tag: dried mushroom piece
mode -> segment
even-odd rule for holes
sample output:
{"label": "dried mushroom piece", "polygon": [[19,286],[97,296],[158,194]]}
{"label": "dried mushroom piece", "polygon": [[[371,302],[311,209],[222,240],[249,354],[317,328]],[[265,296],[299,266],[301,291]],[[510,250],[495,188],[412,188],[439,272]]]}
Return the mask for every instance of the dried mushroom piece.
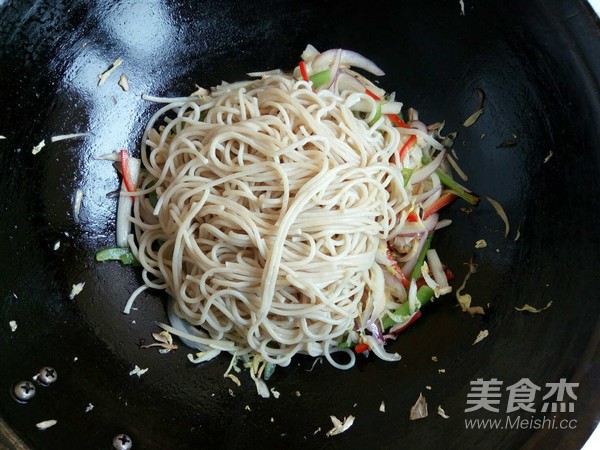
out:
{"label": "dried mushroom piece", "polygon": [[428,412],[426,399],[421,392],[415,404],[411,407],[410,412],[410,420],[416,420],[424,418],[428,416]]}

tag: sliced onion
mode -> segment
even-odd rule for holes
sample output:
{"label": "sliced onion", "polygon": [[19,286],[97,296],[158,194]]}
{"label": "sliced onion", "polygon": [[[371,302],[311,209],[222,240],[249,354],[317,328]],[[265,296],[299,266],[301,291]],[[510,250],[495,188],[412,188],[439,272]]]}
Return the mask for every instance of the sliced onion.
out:
{"label": "sliced onion", "polygon": [[333,66],[331,67],[332,81],[326,86],[323,87],[329,90],[332,86],[336,81],[339,71],[340,64],[341,58],[341,49],[336,50],[336,55]]}
{"label": "sliced onion", "polygon": [[207,334],[200,331],[188,322],[177,315],[175,311],[175,305],[176,301],[172,297],[168,299],[167,308],[167,312],[169,321],[173,327],[182,333],[177,335],[186,346],[197,349],[203,352],[208,352],[212,350],[209,346],[198,342],[195,342],[185,338],[184,335],[196,336],[207,339],[209,338]]}
{"label": "sliced onion", "polygon": [[72,134],[58,135],[50,137],[50,142],[54,143],[59,141],[77,138],[84,137],[88,136],[91,133],[76,133]]}
{"label": "sliced onion", "polygon": [[250,72],[245,75],[252,77],[260,77],[273,75],[277,75],[282,73],[281,69],[274,69],[273,70]]}
{"label": "sliced onion", "polygon": [[442,150],[445,148],[443,145],[430,135],[416,128],[399,128],[398,131],[403,134],[408,134],[415,135],[422,138],[426,143],[430,145],[434,148],[438,150]]}
{"label": "sliced onion", "polygon": [[400,280],[394,276],[385,269],[383,273],[384,275],[384,279],[386,284],[386,288],[390,291],[392,295],[400,300],[405,300],[407,295],[406,290]]}
{"label": "sliced onion", "polygon": [[184,337],[188,340],[199,344],[208,346],[211,349],[216,349],[230,352],[230,353],[234,351],[236,347],[234,342],[226,341],[222,341],[210,338],[205,338],[192,334],[187,333],[180,330],[172,326],[163,323],[157,322],[156,323],[159,327],[168,332],[179,337],[180,338]]}
{"label": "sliced onion", "polygon": [[354,77],[348,74],[344,73],[338,73],[333,87],[334,92],[342,92],[347,90],[355,92],[364,92],[365,86],[358,80]]}
{"label": "sliced onion", "polygon": [[417,297],[417,285],[415,279],[411,279],[408,294],[409,311],[411,315],[421,308],[421,304]]}
{"label": "sliced onion", "polygon": [[77,189],[75,195],[73,203],[73,216],[75,221],[79,220],[79,215],[83,198],[83,192],[81,189]]}
{"label": "sliced onion", "polygon": [[[424,222],[406,222],[400,233],[395,237],[416,237],[421,236],[427,232],[427,228]],[[427,221],[430,218],[428,217]]]}
{"label": "sliced onion", "polygon": [[310,44],[308,44],[305,49],[302,53],[301,55],[301,59],[305,62],[309,62],[310,61],[314,58],[320,53],[315,47]]}
{"label": "sliced onion", "polygon": [[382,331],[379,324],[379,320],[375,322],[371,323],[368,328],[374,338],[381,344],[385,344],[385,340],[384,340]]}
{"label": "sliced onion", "polygon": [[[354,103],[348,102],[346,103],[352,111],[355,111],[375,114],[376,110],[377,101],[369,97],[369,98],[364,99],[352,102]],[[371,119],[367,118],[365,120],[369,121]]]}
{"label": "sliced onion", "polygon": [[[401,112],[403,104],[400,102],[386,102],[381,104],[381,114],[397,114]],[[353,111],[366,112],[371,112],[373,109],[373,102],[376,101],[370,98],[367,100],[362,100],[357,102],[353,104],[351,108]]]}
{"label": "sliced onion", "polygon": [[369,89],[373,93],[379,97],[382,98],[386,96],[386,91],[382,89],[376,85],[367,78],[363,76],[357,72],[351,69],[342,66],[339,70],[340,73],[349,74],[347,75],[351,76],[361,83],[364,88]]}
{"label": "sliced onion", "polygon": [[190,354],[187,355],[189,361],[194,364],[198,364],[209,361],[220,355],[221,350],[212,349],[210,350],[201,352],[194,357],[194,355]]}
{"label": "sliced onion", "polygon": [[425,260],[421,269],[421,273],[425,282],[434,292],[436,298],[438,298],[442,295],[448,294],[453,290],[449,285],[444,286],[440,286],[438,282],[434,278],[433,279],[429,273],[430,268],[428,263]]}
{"label": "sliced onion", "polygon": [[111,152],[111,153],[99,155],[94,157],[95,160],[107,160],[111,161],[120,162],[120,153],[118,152]]}
{"label": "sliced onion", "polygon": [[402,111],[403,103],[401,102],[386,102],[381,105],[381,113],[384,114],[398,114]]}
{"label": "sliced onion", "polygon": [[438,223],[439,218],[439,214],[436,213],[431,215],[428,218],[423,221],[423,223],[429,232],[435,230]]}
{"label": "sliced onion", "polygon": [[414,120],[409,123],[410,127],[418,129],[426,133],[428,132],[428,128],[427,127],[422,121],[418,120]]}
{"label": "sliced onion", "polygon": [[429,208],[440,198],[441,194],[441,182],[437,173],[433,173],[430,178],[430,180],[433,186],[432,190],[436,188],[440,188],[440,190],[436,191],[425,200],[421,205],[424,211]]}
{"label": "sliced onion", "polygon": [[438,230],[446,227],[452,224],[452,220],[448,219],[444,219],[439,221],[438,221],[434,228],[436,230]]}
{"label": "sliced onion", "polygon": [[213,94],[218,95],[240,89],[248,85],[253,82],[250,80],[243,80],[233,83],[229,83],[224,81],[213,89]]}
{"label": "sliced onion", "polygon": [[397,361],[401,359],[401,356],[397,353],[390,353],[386,352],[382,344],[377,341],[373,336],[366,335],[364,338],[365,342],[370,348],[376,356],[385,361]]}
{"label": "sliced onion", "polygon": [[[342,65],[360,68],[365,70],[377,76],[382,76],[385,74],[374,62],[360,54],[350,50],[341,49],[340,64]],[[312,66],[313,70],[318,72],[327,68],[334,62],[338,49],[330,49],[316,56],[312,62]]]}
{"label": "sliced onion", "polygon": [[432,273],[433,277],[438,285],[443,288],[448,286],[448,282],[443,266],[439,257],[435,249],[430,249],[427,253],[427,261]]}
{"label": "sliced onion", "polygon": [[[424,233],[419,239],[417,250],[411,259],[404,264],[402,268],[403,273],[408,274],[412,273],[422,249],[424,245],[427,238],[428,233]],[[410,298],[410,292],[409,295]]]}
{"label": "sliced onion", "polygon": [[375,255],[375,259],[378,264],[385,266],[389,263],[389,260],[387,256],[387,249],[386,244],[382,241],[380,241],[380,242]]}
{"label": "sliced onion", "polygon": [[373,310],[369,319],[369,323],[375,321],[383,312],[385,308],[386,300],[384,272],[382,268],[378,265],[376,263],[371,271],[372,273],[372,281],[373,283],[371,295],[373,296]]}
{"label": "sliced onion", "polygon": [[438,169],[442,162],[446,154],[445,150],[442,150],[435,159],[418,170],[412,173],[410,180],[412,184],[416,184],[423,181],[428,178]]}
{"label": "sliced onion", "polygon": [[251,373],[251,377],[255,383],[257,390],[258,395],[262,397],[263,398],[268,398],[270,397],[270,393],[268,388],[265,382],[260,378],[253,374],[252,370]]}
{"label": "sliced onion", "polygon": [[440,192],[441,190],[441,184],[439,185],[434,186],[428,191],[426,191],[420,194],[414,195],[413,198],[416,204],[420,204],[424,202],[434,195]]}

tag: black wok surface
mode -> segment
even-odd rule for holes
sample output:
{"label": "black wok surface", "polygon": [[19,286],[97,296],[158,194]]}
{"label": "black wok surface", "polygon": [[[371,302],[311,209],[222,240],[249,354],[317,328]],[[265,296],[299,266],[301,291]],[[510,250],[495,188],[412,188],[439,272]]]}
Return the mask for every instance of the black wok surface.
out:
{"label": "black wok surface", "polygon": [[[463,17],[457,0],[392,2],[384,4],[357,2],[145,1],[0,1],[0,136],[0,235],[0,447],[41,449],[78,448],[109,449],[114,435],[127,432],[137,449],[260,448],[580,448],[600,418],[598,348],[600,175],[599,28],[597,19],[584,1],[467,1]],[[453,227],[437,234],[433,245],[457,276],[455,289],[466,273],[465,262],[474,257],[480,268],[466,286],[474,305],[486,306],[487,315],[471,317],[461,312],[451,295],[425,307],[421,318],[390,347],[404,356],[398,364],[359,356],[357,367],[343,373],[323,364],[299,356],[288,368],[277,370],[269,385],[281,393],[279,399],[260,399],[247,373],[241,373],[241,389],[222,376],[230,361],[226,355],[201,366],[189,364],[185,347],[164,355],[138,345],[151,342],[156,320],[166,321],[164,297],[155,291],[141,295],[129,317],[121,312],[130,293],[142,282],[139,269],[94,261],[95,251],[114,244],[115,199],[105,195],[119,186],[112,165],[92,157],[125,147],[137,151],[143,127],[157,106],[140,99],[142,93],[169,96],[187,95],[197,83],[206,87],[243,78],[246,71],[294,67],[307,42],[322,50],[342,46],[372,57],[388,74],[379,81],[428,122],[446,120],[447,130],[460,132],[454,146],[474,192],[496,198],[505,207],[512,229],[504,239],[502,222],[486,200],[467,215],[458,201],[447,212]],[[465,419],[517,417],[506,413],[507,392],[503,394],[500,412],[465,412],[469,383],[478,378],[503,380],[504,388],[526,377],[539,386],[565,379],[580,383],[574,412],[552,415],[577,421],[575,428],[563,430],[507,429],[465,429]],[[27,404],[17,403],[10,395],[11,384],[31,377],[47,364],[59,373],[56,384],[37,388],[37,396]],[[356,424],[342,435],[326,438],[331,414],[340,418],[354,414]],[[33,146],[53,135],[88,131],[90,137],[48,144],[37,156],[30,153]],[[409,410],[421,391],[428,398],[429,418],[409,422]],[[486,92],[485,112],[471,128],[461,126],[476,106],[475,87]],[[103,87],[97,87],[98,76],[119,56],[125,61]],[[540,307],[551,301],[553,306],[539,315],[514,311],[524,303]],[[78,219],[72,215],[73,196],[78,188],[85,194]],[[39,432],[34,424],[47,419],[59,420],[55,427]],[[130,92],[123,92],[116,83],[123,71],[129,78]],[[72,284],[86,282],[81,294],[69,301]],[[128,375],[135,365],[150,370],[140,378]],[[476,346],[471,344],[483,328],[490,336]],[[451,418],[447,420],[435,413],[440,404]],[[488,241],[486,249],[473,248],[479,238]],[[506,140],[516,141],[513,147],[497,147]],[[540,393],[533,404],[538,411],[542,403]],[[12,319],[19,325],[13,333],[8,324]]]}

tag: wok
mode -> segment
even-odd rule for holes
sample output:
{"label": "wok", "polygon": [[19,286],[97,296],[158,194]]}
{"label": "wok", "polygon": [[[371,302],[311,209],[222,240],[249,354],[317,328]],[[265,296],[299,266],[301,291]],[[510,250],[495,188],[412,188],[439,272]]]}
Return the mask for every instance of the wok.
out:
{"label": "wok", "polygon": [[[0,133],[7,138],[0,141],[0,409],[2,441],[9,449],[110,448],[114,435],[127,433],[137,449],[235,448],[580,448],[600,418],[598,349],[600,181],[599,21],[584,1],[466,1],[464,17],[458,1],[349,2],[167,1],[0,1]],[[119,187],[112,165],[93,156],[122,148],[137,150],[144,126],[157,105],[141,100],[141,93],[166,96],[186,95],[201,86],[242,79],[247,71],[295,67],[307,42],[321,49],[343,47],[368,55],[388,73],[379,82],[428,122],[446,120],[446,130],[459,132],[454,149],[475,193],[500,201],[512,226],[506,239],[503,223],[486,199],[467,215],[458,201],[446,213],[454,225],[437,235],[433,246],[456,275],[455,289],[461,284],[472,256],[479,268],[466,285],[475,305],[485,306],[487,315],[471,317],[460,311],[452,294],[424,307],[423,316],[390,346],[403,356],[398,364],[360,356],[356,368],[343,372],[300,356],[287,368],[277,370],[268,385],[280,392],[280,398],[261,399],[247,373],[240,373],[241,389],[222,376],[230,360],[225,355],[198,367],[188,363],[185,347],[163,355],[152,349],[140,349],[140,342],[150,343],[158,321],[166,321],[164,295],[148,291],[138,299],[130,316],[121,312],[130,293],[142,282],[139,268],[94,261],[94,252],[114,244],[115,199],[105,195]],[[577,421],[572,429],[466,429],[465,418],[539,417],[546,383],[557,383],[562,378],[579,385],[573,411],[551,415]],[[501,411],[465,411],[475,379],[503,381]],[[543,388],[532,403],[536,413],[506,411],[507,387],[524,378]],[[38,384],[36,397],[24,404],[11,397],[12,383],[33,377],[43,365],[55,368],[59,379],[47,388]],[[326,437],[331,417],[356,416],[355,424],[342,435]],[[74,132],[90,132],[88,137],[47,144],[37,156],[30,150],[44,138]],[[408,411],[422,392],[430,405],[428,418],[410,422]],[[461,125],[477,106],[476,87],[486,92],[483,116],[471,127]],[[125,61],[103,87],[97,87],[98,76],[119,56]],[[543,307],[551,300],[552,306],[539,314],[515,311],[524,304]],[[76,190],[84,192],[78,218],[71,211]],[[129,77],[130,90],[124,93],[116,82],[121,71]],[[56,426],[40,432],[34,424],[50,419],[58,420]],[[84,291],[70,301],[71,286],[85,281]],[[137,365],[150,370],[139,378],[128,374]],[[489,330],[487,339],[472,345],[481,330]],[[486,239],[487,248],[473,248],[478,239]],[[440,404],[449,419],[435,413]],[[18,327],[13,333],[8,322],[15,320]]]}

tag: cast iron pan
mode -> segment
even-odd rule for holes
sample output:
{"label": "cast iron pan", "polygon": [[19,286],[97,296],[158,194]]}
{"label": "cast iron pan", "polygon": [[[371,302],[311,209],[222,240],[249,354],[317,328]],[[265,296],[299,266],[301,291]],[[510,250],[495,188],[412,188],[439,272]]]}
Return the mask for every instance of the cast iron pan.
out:
{"label": "cast iron pan", "polygon": [[[7,136],[0,143],[0,428],[6,447],[42,449],[109,449],[116,433],[128,433],[137,449],[260,448],[580,448],[600,417],[598,354],[600,174],[599,28],[597,19],[584,1],[467,1],[462,17],[459,1],[394,1],[386,5],[360,2],[147,1],[37,1],[0,1],[0,134]],[[140,342],[151,343],[156,320],[165,321],[164,296],[152,291],[139,298],[131,315],[121,313],[128,295],[141,283],[140,270],[115,263],[95,263],[94,252],[113,244],[116,200],[105,195],[119,186],[111,164],[94,160],[92,156],[123,148],[137,150],[143,126],[157,106],[140,100],[141,93],[169,96],[187,95],[196,83],[205,86],[241,79],[247,71],[294,66],[307,42],[321,49],[347,47],[371,57],[389,74],[380,83],[408,105],[416,107],[426,122],[446,120],[447,130],[460,132],[454,148],[475,192],[495,198],[505,207],[512,229],[505,239],[503,224],[486,200],[467,215],[458,201],[446,212],[454,226],[437,234],[434,245],[457,276],[456,288],[466,273],[465,263],[473,256],[480,268],[467,285],[474,304],[486,307],[487,315],[472,317],[460,312],[452,295],[426,307],[421,318],[391,346],[404,357],[395,364],[359,357],[357,367],[343,373],[328,366],[299,356],[287,369],[277,370],[269,384],[281,393],[279,399],[259,399],[248,374],[241,374],[241,389],[222,376],[230,360],[226,355],[199,367],[188,363],[185,347],[162,356],[154,349],[139,349]],[[504,388],[526,377],[542,388],[532,406],[540,411],[545,383],[580,382],[573,412],[551,414],[557,419],[577,420],[573,429],[465,429],[465,419],[544,416],[523,411],[506,414],[508,394],[504,391],[499,412],[465,411],[471,380],[501,379]],[[14,382],[32,377],[43,365],[57,369],[58,381],[49,387],[37,386],[37,395],[27,404],[17,403],[9,393]],[[356,424],[342,435],[325,438],[331,415],[341,418],[353,414]],[[32,147],[52,135],[89,131],[87,138],[50,144],[33,156]],[[461,126],[476,107],[475,87],[486,92],[485,112],[471,128]],[[429,405],[429,418],[409,422],[409,409],[422,391]],[[119,56],[125,61],[104,87],[97,87],[98,76]],[[527,303],[541,308],[552,300],[552,307],[539,314],[516,312],[515,307]],[[79,187],[84,195],[79,218],[72,216],[73,195]],[[83,292],[73,300],[67,298],[73,283],[86,282]],[[128,74],[131,91],[123,92],[116,82],[121,72]],[[54,418],[59,423],[46,431],[37,431],[35,423]],[[150,370],[140,378],[128,375],[135,365]],[[489,338],[472,346],[479,331],[489,329]],[[489,246],[476,251],[474,243],[484,238]],[[451,418],[444,419],[435,412],[440,404]],[[17,331],[9,330],[10,320],[17,321]],[[498,147],[509,139],[515,146]]]}

